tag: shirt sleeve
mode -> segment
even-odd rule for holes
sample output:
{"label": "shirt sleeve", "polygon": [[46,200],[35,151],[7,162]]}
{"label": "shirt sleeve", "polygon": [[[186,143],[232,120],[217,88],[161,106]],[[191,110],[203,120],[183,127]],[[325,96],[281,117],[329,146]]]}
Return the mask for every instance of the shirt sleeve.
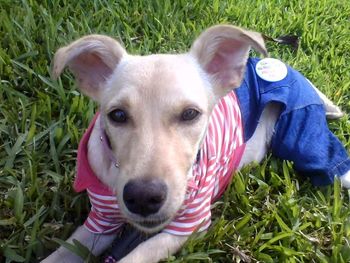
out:
{"label": "shirt sleeve", "polygon": [[311,181],[314,185],[325,185],[333,183],[335,176],[341,176],[350,170],[350,159],[344,146],[334,134],[329,130],[324,109],[322,105],[310,105],[306,107],[294,110],[281,116],[276,124],[275,132],[272,141],[272,153],[281,159],[293,161],[295,169],[305,176],[309,177]]}
{"label": "shirt sleeve", "polygon": [[125,221],[120,212],[116,197],[114,196],[102,195],[95,193],[88,189],[87,190],[91,205],[91,210],[84,224],[84,225],[89,231],[93,233],[100,234],[113,233],[118,231]]}

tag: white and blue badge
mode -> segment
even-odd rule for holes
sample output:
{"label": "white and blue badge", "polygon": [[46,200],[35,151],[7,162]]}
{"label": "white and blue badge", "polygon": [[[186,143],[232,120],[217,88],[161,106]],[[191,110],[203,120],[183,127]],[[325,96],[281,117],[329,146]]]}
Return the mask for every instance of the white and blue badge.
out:
{"label": "white and blue badge", "polygon": [[259,77],[264,80],[270,82],[276,82],[282,80],[287,76],[287,71],[288,73],[287,67],[284,63],[277,59],[271,58],[265,58],[261,60],[256,64],[256,72]]}

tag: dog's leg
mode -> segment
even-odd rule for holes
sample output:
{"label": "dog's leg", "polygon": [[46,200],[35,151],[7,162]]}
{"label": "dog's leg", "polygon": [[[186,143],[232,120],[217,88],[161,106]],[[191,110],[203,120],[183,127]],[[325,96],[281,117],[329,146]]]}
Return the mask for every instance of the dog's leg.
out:
{"label": "dog's leg", "polygon": [[[324,94],[317,88],[307,79],[318,95],[321,99],[325,108],[326,114],[327,119],[336,119],[340,118],[344,116],[344,114],[339,107],[335,105],[332,101],[328,99],[326,95]],[[338,176],[340,180],[343,187],[349,189],[350,187],[350,170],[343,174],[339,176]]]}
{"label": "dog's leg", "polygon": [[132,251],[128,255],[121,259],[118,263],[152,263],[158,262],[162,259],[164,259],[178,251],[186,241],[188,238],[188,236],[177,236],[166,233],[160,233],[147,240],[139,245]]}
{"label": "dog's leg", "polygon": [[[84,226],[80,226],[72,235],[66,242],[73,244],[73,240],[76,240],[83,245],[89,249],[94,255],[98,255],[102,253],[112,243],[116,236],[116,234],[94,234],[87,230]],[[40,262],[45,263],[54,263],[58,262],[67,263],[75,263],[84,262],[84,259],[83,259],[69,250],[61,246],[59,249],[54,252],[48,257]]]}
{"label": "dog's leg", "polygon": [[270,149],[271,139],[273,135],[275,127],[275,124],[279,116],[280,112],[280,105],[276,103],[269,103],[263,111],[256,129],[254,133],[251,138],[247,141],[245,150],[241,161],[239,165],[239,169],[246,165],[250,163],[255,162],[260,163],[266,155]]}
{"label": "dog's leg", "polygon": [[332,101],[328,99],[326,95],[324,94],[317,88],[307,79],[310,84],[316,92],[321,99],[325,108],[326,113],[326,117],[329,119],[337,119],[343,117],[344,114],[339,107],[335,105]]}
{"label": "dog's leg", "polygon": [[[239,167],[240,168],[252,162],[260,162],[270,150],[271,141],[275,131],[275,125],[280,113],[280,105],[273,103],[266,106],[260,118],[259,123],[252,137],[247,141],[246,148]],[[312,86],[318,94],[323,102],[325,110],[327,114],[327,118],[339,118],[343,114],[340,109],[336,106],[322,93],[314,86]],[[350,170],[344,171],[344,167],[349,166],[349,160],[345,160],[341,165],[340,173],[336,173],[337,177],[340,179],[341,183],[344,188],[350,188]],[[304,158],[298,158],[295,161],[295,156],[291,155],[288,157],[279,155],[283,152],[288,152],[289,148],[286,148],[276,156],[291,160],[300,165],[304,161],[297,161]],[[344,157],[345,150],[341,149],[341,144],[339,141],[330,139],[334,137],[330,136],[329,139],[333,144],[337,146],[337,149],[343,151]],[[302,151],[299,156],[305,156],[305,160],[310,157],[306,154],[313,151]],[[313,157],[315,163],[319,160],[323,160],[326,158],[317,157]],[[320,165],[321,168],[326,165]],[[328,136],[321,135],[325,138]],[[298,139],[301,140],[303,136]]]}
{"label": "dog's leg", "polygon": [[350,189],[350,170],[343,175],[339,177],[340,180],[343,187],[349,189]]}

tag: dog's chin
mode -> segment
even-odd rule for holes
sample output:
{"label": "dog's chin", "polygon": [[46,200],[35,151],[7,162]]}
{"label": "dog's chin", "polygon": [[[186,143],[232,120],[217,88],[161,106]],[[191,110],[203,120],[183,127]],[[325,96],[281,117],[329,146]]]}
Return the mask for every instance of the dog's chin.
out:
{"label": "dog's chin", "polygon": [[151,234],[154,233],[158,232],[163,229],[166,225],[170,223],[171,219],[159,219],[155,220],[144,219],[146,220],[134,221],[129,221],[132,225],[141,231],[145,233]]}

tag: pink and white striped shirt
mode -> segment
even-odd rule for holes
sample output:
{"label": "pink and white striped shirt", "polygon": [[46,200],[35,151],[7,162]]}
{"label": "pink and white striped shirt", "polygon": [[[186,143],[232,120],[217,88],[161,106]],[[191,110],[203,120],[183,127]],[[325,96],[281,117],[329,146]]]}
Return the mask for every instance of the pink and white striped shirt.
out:
{"label": "pink and white striped shirt", "polygon": [[[201,148],[199,161],[193,165],[192,170],[193,174],[187,190],[185,201],[175,217],[162,231],[176,235],[189,235],[196,231],[202,231],[208,228],[211,222],[211,215],[210,206],[217,198],[221,196],[229,183],[233,173],[237,168],[242,157],[245,146],[243,139],[243,131],[241,119],[241,114],[235,93],[232,91],[220,100],[214,108],[209,121],[208,130],[205,139]],[[94,174],[88,162],[87,155],[87,146],[90,135],[98,115],[97,113],[89,127],[85,133],[79,145],[77,163],[77,175],[74,184],[74,189],[78,192],[87,190],[90,200],[91,206],[91,210],[87,219],[84,224],[87,229],[94,233],[110,233],[118,230],[125,222],[125,220],[120,212],[116,195],[111,192],[108,187],[102,184]]]}

